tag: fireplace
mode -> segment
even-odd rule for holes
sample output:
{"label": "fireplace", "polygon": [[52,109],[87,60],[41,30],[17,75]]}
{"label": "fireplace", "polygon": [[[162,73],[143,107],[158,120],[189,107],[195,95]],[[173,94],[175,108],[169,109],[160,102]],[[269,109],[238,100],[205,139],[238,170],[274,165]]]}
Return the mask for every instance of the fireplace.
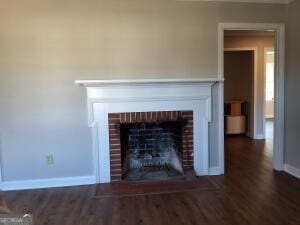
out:
{"label": "fireplace", "polygon": [[[94,154],[93,155],[93,169],[96,183],[106,183],[131,179],[148,179],[147,175],[156,179],[156,174],[170,174],[161,176],[167,178],[184,174],[188,168],[192,169],[196,176],[209,175],[209,123],[211,119],[211,110],[212,86],[218,79],[147,79],[145,80],[97,80],[75,81],[87,88],[88,110],[89,125],[92,129]],[[146,130],[152,134],[159,131],[158,137],[145,139],[141,134]],[[146,172],[134,177],[136,171]],[[147,171],[154,172],[149,175]],[[139,149],[134,147],[141,145]],[[135,132],[140,135],[134,136]]]}
{"label": "fireplace", "polygon": [[159,111],[155,112],[143,112],[111,113],[108,114],[109,128],[110,162],[111,181],[130,180],[139,180],[166,179],[183,175],[185,170],[193,166],[193,111]]}
{"label": "fireplace", "polygon": [[122,180],[149,180],[164,179],[181,176],[183,175],[182,161],[182,134],[183,122],[179,121],[173,122],[165,122],[149,123],[147,122],[131,124],[121,124],[120,128],[121,130],[120,134],[121,138],[121,152]]}

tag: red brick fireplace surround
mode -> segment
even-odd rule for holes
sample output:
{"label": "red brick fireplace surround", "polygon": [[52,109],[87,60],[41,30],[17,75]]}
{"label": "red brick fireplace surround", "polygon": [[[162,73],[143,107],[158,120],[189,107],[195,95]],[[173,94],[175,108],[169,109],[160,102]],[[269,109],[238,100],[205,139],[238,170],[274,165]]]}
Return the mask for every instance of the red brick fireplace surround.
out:
{"label": "red brick fireplace surround", "polygon": [[183,127],[182,160],[182,165],[184,169],[188,168],[193,167],[193,153],[194,149],[193,138],[193,111],[158,111],[156,112],[133,112],[111,113],[108,114],[109,130],[109,137],[110,159],[110,173],[112,182],[121,181],[122,177],[121,147],[120,126],[123,123],[132,123],[147,122],[145,123],[157,122],[172,121],[185,120],[186,122]]}

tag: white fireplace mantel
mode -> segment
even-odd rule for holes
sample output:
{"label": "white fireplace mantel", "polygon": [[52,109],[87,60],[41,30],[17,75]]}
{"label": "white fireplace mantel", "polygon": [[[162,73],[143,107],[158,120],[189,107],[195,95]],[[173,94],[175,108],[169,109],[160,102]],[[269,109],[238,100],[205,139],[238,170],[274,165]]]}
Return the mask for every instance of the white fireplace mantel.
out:
{"label": "white fireplace mantel", "polygon": [[209,174],[208,169],[209,156],[208,152],[209,146],[208,124],[211,120],[211,109],[212,87],[214,83],[223,81],[223,79],[213,78],[195,78],[191,79],[147,79],[125,80],[76,80],[75,83],[87,88],[87,96],[89,119],[89,123],[93,130],[94,162],[94,169],[95,179],[97,183],[110,183],[110,177],[109,133],[108,124],[108,113],[134,112],[171,111],[193,110],[194,119],[194,169],[196,174],[200,176]]}
{"label": "white fireplace mantel", "polygon": [[185,84],[206,83],[211,83],[223,81],[225,80],[222,78],[215,78],[211,77],[213,78],[181,78],[161,79],[136,79],[116,80],[75,80],[75,83],[81,85],[85,87],[102,87],[109,86],[128,85],[148,85],[169,84]]}

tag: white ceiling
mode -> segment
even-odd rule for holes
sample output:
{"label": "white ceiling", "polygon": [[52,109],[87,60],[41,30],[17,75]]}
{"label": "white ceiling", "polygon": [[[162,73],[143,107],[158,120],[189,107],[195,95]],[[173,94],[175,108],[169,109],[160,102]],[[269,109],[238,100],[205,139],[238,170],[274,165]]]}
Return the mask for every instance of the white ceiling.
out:
{"label": "white ceiling", "polygon": [[287,4],[295,0],[180,0],[183,1],[208,1],[225,2],[235,2],[252,3],[262,3],[279,4]]}

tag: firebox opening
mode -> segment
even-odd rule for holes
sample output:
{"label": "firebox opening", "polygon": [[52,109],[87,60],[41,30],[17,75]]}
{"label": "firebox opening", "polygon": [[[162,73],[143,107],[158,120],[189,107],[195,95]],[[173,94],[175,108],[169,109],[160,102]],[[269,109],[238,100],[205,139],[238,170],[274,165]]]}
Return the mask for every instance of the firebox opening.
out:
{"label": "firebox opening", "polygon": [[122,180],[149,180],[166,179],[183,176],[182,157],[182,149],[183,127],[186,121],[182,120],[175,121],[167,121],[151,123],[147,122],[135,123],[120,123],[121,148]]}

